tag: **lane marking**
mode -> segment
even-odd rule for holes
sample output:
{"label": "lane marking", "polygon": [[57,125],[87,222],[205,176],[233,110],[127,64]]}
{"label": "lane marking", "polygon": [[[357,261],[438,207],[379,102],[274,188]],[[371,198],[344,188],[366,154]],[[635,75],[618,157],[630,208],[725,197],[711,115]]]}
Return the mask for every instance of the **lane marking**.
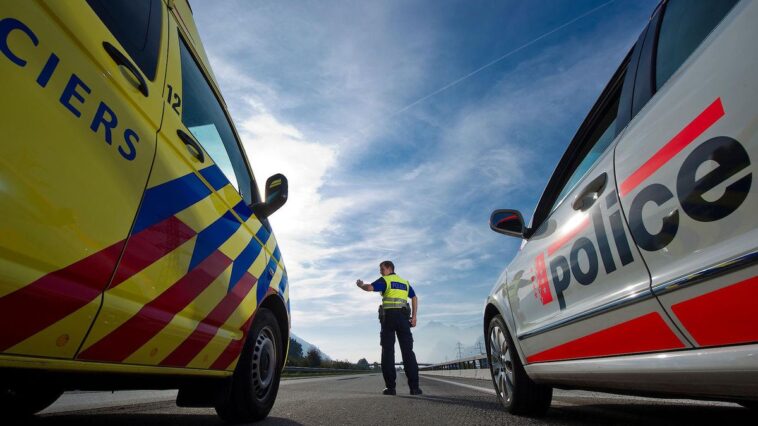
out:
{"label": "lane marking", "polygon": [[[354,375],[350,373],[346,373],[346,374],[323,377],[299,378],[283,378],[280,382],[280,387],[284,385],[291,385],[303,383],[307,383],[325,381],[330,381],[328,380],[336,381],[342,379],[344,380],[346,376],[354,377]],[[359,374],[356,378],[369,377],[378,376],[378,374],[374,373],[357,373]]]}
{"label": "lane marking", "polygon": [[494,395],[496,394],[494,389],[486,388],[455,382],[436,378],[433,378],[426,375],[420,375],[420,377],[427,379],[441,382],[461,387],[482,392]]}

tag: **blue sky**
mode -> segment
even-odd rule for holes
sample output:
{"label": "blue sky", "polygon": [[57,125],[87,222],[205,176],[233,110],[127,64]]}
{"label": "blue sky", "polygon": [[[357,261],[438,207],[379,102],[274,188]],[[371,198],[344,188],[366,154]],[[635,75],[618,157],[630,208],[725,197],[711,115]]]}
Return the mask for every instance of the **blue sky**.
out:
{"label": "blue sky", "polygon": [[380,352],[376,310],[380,297],[357,290],[355,279],[378,279],[378,263],[386,258],[395,262],[398,274],[411,281],[420,299],[417,353],[430,353],[422,344],[424,330],[432,321],[456,327],[464,333],[481,324],[483,303],[502,270],[517,251],[520,241],[493,233],[488,229],[488,216],[495,208],[517,208],[529,218],[554,167],[590,107],[645,25],[658,0],[574,1],[283,1],[193,1],[194,16],[214,70],[260,185],[268,176],[281,171],[289,178],[290,200],[271,218],[291,280],[292,331],[337,359],[378,361]]}

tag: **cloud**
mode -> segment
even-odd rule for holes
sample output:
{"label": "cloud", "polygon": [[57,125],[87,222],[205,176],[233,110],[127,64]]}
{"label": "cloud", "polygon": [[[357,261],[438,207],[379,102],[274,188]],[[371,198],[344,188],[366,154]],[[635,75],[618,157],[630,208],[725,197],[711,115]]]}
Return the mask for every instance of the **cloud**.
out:
{"label": "cloud", "polygon": [[447,22],[442,19],[404,20],[409,8],[426,8],[401,2],[325,3],[291,3],[273,2],[194,8],[204,41],[260,187],[270,174],[285,173],[290,183],[289,202],[271,218],[290,275],[293,330],[335,358],[378,360],[378,326],[375,318],[379,297],[356,289],[354,280],[378,278],[378,262],[390,258],[418,291],[421,304],[420,328],[432,319],[473,326],[480,322],[483,301],[497,276],[518,247],[518,241],[489,232],[487,221],[492,208],[521,208],[528,216],[570,137],[634,39],[624,16],[607,19],[593,29],[560,38],[520,53],[463,84],[427,100],[398,115],[393,113],[472,68],[455,56],[467,53],[448,50]]}

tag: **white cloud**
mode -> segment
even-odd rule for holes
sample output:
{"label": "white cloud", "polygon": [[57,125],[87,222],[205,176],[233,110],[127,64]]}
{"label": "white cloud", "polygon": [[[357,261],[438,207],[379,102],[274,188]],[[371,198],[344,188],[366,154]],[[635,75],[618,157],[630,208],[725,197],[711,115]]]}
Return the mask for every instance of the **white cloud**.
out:
{"label": "white cloud", "polygon": [[[395,6],[379,2],[295,5],[272,1],[262,10],[237,6],[236,16],[215,7],[201,31],[213,64],[261,189],[268,175],[284,173],[289,179],[290,198],[271,219],[290,275],[293,331],[334,357],[354,359],[378,352],[378,328],[375,318],[379,297],[357,290],[354,280],[378,278],[377,262],[390,258],[419,291],[422,320],[436,319],[474,324],[481,320],[482,303],[492,283],[480,273],[484,268],[504,266],[507,243],[486,228],[490,206],[511,200],[511,194],[540,191],[548,176],[534,177],[535,165],[561,152],[537,152],[538,147],[559,146],[553,139],[556,123],[575,126],[605,82],[627,47],[625,36],[609,32],[602,41],[588,45],[584,39],[571,39],[524,60],[504,75],[479,99],[463,101],[442,117],[425,109],[423,103],[399,116],[392,113],[436,88],[440,70],[434,69],[440,50],[437,29],[424,20],[411,29],[398,29]],[[399,131],[401,119],[423,124],[435,138],[421,152],[416,141]],[[375,165],[387,163],[392,150],[411,151],[413,160],[398,161],[390,174]],[[565,144],[572,134],[560,135]]]}

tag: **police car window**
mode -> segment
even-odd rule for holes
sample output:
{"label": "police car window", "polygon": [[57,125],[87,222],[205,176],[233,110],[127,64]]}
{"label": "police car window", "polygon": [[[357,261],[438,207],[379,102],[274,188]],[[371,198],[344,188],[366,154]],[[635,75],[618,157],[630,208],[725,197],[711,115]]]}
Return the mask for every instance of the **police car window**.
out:
{"label": "police car window", "polygon": [[665,83],[717,25],[735,4],[738,0],[670,0],[666,6],[659,34],[656,58],[656,89],[662,87]]}
{"label": "police car window", "polygon": [[89,5],[122,46],[148,79],[155,80],[157,64],[160,47],[162,15],[161,0],[87,0]]}
{"label": "police car window", "polygon": [[552,213],[563,200],[577,185],[611,144],[615,138],[616,134],[616,120],[619,103],[620,93],[617,91],[606,108],[601,115],[590,132],[585,145],[587,152],[566,182],[551,208]]}
{"label": "police car window", "polygon": [[203,147],[231,183],[242,194],[244,201],[252,203],[251,180],[244,158],[241,153],[236,137],[223,109],[185,43],[180,37],[180,50],[182,77],[182,121],[196,139]]}

